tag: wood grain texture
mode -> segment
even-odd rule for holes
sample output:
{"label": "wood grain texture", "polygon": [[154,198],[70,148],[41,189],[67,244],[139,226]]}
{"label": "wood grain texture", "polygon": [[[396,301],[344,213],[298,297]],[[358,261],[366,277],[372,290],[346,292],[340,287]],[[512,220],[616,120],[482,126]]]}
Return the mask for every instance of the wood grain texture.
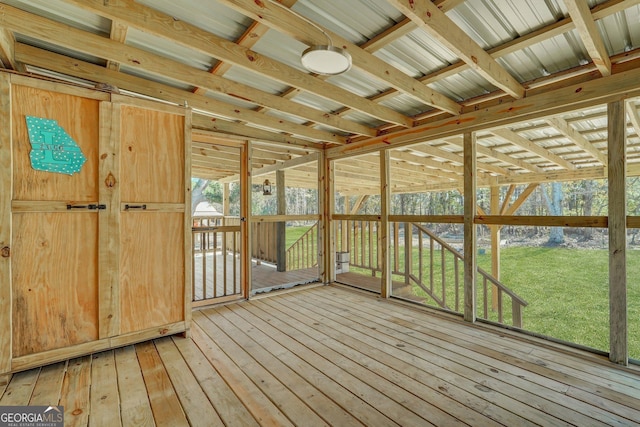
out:
{"label": "wood grain texture", "polygon": [[114,351],[107,351],[92,355],[91,376],[92,391],[90,396],[91,414],[89,418],[89,427],[113,427],[122,426],[120,415],[120,411],[114,411],[113,408],[118,406],[120,398],[117,382],[117,374],[114,355]]}
{"label": "wood grain texture", "polygon": [[195,427],[223,427],[225,425],[216,411],[212,403],[199,385],[197,379],[180,353],[173,342],[170,338],[155,340],[156,348],[164,366],[170,378],[174,388],[186,415],[190,426]]}
{"label": "wood grain texture", "polygon": [[476,179],[477,175],[476,164],[476,154],[475,147],[476,141],[475,134],[471,133],[464,133],[464,140],[464,233],[464,251],[465,255],[464,262],[464,319],[473,323],[476,319],[476,282],[477,266],[476,247],[477,243],[476,234],[476,225],[474,221],[477,204],[476,199]]}
{"label": "wood grain texture", "polygon": [[184,232],[183,236],[184,276],[183,283],[184,293],[184,319],[187,326],[187,335],[191,320],[192,304],[193,297],[192,293],[193,285],[192,258],[193,260],[193,235],[191,231],[193,224],[191,212],[192,200],[192,187],[191,183],[192,167],[191,158],[192,134],[192,109],[186,109],[184,120],[184,135],[183,139],[184,147],[184,164],[183,171],[184,175],[182,185],[184,193],[184,209],[182,217]]}
{"label": "wood grain texture", "polygon": [[616,363],[626,365],[628,361],[628,316],[627,293],[627,266],[626,191],[626,127],[624,102],[619,101],[608,104],[608,197],[609,205],[608,229],[609,239],[609,296],[610,318],[610,360]]}
{"label": "wood grain texture", "polygon": [[[429,425],[448,426],[621,426],[636,425],[640,419],[638,366],[621,367],[598,355],[480,323],[472,327],[458,317],[339,286],[306,287],[249,301],[211,307],[195,312],[192,338],[166,337],[100,355],[115,354],[119,397],[105,399],[109,411],[120,415],[123,425],[183,425],[202,416],[201,405],[213,406],[226,426],[261,426],[312,425],[321,417],[326,424],[340,426]],[[87,425],[90,418],[99,416],[88,403],[104,396],[114,381],[113,377],[91,378],[92,358],[71,360],[65,373],[64,365],[20,373],[6,390],[0,386],[0,402],[26,402],[55,377],[64,376],[61,404],[65,406],[66,425]],[[305,406],[315,413],[309,418],[298,419]],[[143,417],[131,417],[134,407],[145,413]]]}
{"label": "wood grain texture", "polygon": [[136,346],[136,351],[147,391],[154,418],[157,425],[162,425],[180,427],[189,425],[174,388],[155,347],[153,342],[147,342]]}
{"label": "wood grain texture", "polygon": [[89,355],[85,357],[69,360],[63,383],[61,392],[60,405],[64,406],[65,426],[87,426],[90,412],[90,405],[89,396],[91,385],[91,363],[92,359]]}
{"label": "wood grain texture", "polygon": [[63,382],[65,374],[67,362],[66,361],[44,366],[41,370],[29,402],[29,406],[55,406],[59,404]]}
{"label": "wood grain texture", "polygon": [[14,322],[13,327],[14,344],[12,353],[15,357],[87,342],[98,338],[98,269],[97,265],[98,249],[98,220],[96,212],[75,212],[71,213],[27,213],[15,214],[13,218],[13,232],[14,238],[12,274]]}
{"label": "wood grain texture", "polygon": [[142,203],[146,202],[167,203],[184,203],[184,188],[183,184],[185,174],[184,127],[185,121],[184,116],[170,114],[134,107],[123,105],[121,120],[121,175],[120,179],[121,199],[124,202]]}
{"label": "wood grain texture", "polygon": [[[11,247],[11,210],[12,188],[12,177],[11,122],[11,92],[9,75],[2,73],[0,77],[0,123],[4,124],[0,128],[0,225],[0,248]],[[0,306],[4,308],[0,312],[0,325],[4,325],[0,329],[0,375],[11,370],[12,315],[11,266],[11,257],[0,257]]]}
{"label": "wood grain texture", "polygon": [[183,214],[150,212],[123,212],[121,217],[120,284],[121,334],[176,322],[184,319],[184,278],[185,261],[183,251],[184,232]]}
{"label": "wood grain texture", "polygon": [[380,186],[381,212],[380,229],[378,233],[379,245],[379,258],[381,257],[383,264],[382,268],[381,287],[381,294],[382,298],[389,298],[392,293],[392,274],[390,248],[391,240],[388,216],[391,210],[391,191],[390,186],[392,181],[391,178],[389,165],[390,159],[390,154],[389,150],[385,150],[380,153]]}
{"label": "wood grain texture", "polygon": [[40,373],[40,368],[35,369],[14,374],[10,382],[7,386],[3,394],[0,398],[0,406],[28,405]]}
{"label": "wood grain texture", "polygon": [[117,139],[120,133],[120,104],[102,103],[100,107],[100,152],[98,181],[100,202],[106,205],[106,209],[99,213],[99,279],[100,283],[99,292],[99,338],[105,338],[119,334],[120,325],[119,264],[120,190],[120,145]]}
{"label": "wood grain texture", "polygon": [[[97,182],[99,135],[99,101],[37,88],[12,85],[13,163],[13,177],[14,181],[13,196],[15,200],[36,200],[90,202],[97,202],[98,194]],[[78,174],[69,175],[39,171],[32,168],[29,154],[31,150],[25,116],[32,116],[55,120],[79,146],[87,160]]]}
{"label": "wood grain texture", "polygon": [[128,426],[132,425],[139,426],[154,426],[153,416],[149,402],[143,378],[140,369],[135,350],[133,346],[129,346],[115,350],[115,355],[118,379],[118,388],[120,396],[120,412],[123,425]]}

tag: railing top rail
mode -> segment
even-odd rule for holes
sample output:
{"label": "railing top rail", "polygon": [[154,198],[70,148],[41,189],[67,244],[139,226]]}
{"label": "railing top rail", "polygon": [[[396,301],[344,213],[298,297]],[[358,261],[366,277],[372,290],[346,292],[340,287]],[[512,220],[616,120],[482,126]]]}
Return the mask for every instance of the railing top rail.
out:
{"label": "railing top rail", "polygon": [[239,226],[212,226],[196,227],[192,227],[192,232],[196,233],[201,232],[233,232],[240,231],[241,226],[237,225]]}
{"label": "railing top rail", "polygon": [[421,225],[417,223],[410,223],[418,229],[428,235],[432,239],[437,242],[443,247],[449,251],[455,256],[461,260],[464,258],[463,255],[458,252],[455,248],[450,245],[445,241],[426,228]]}
{"label": "railing top rail", "polygon": [[318,223],[316,222],[304,233],[294,242],[293,242],[292,246],[293,246],[305,238],[315,230],[317,229]]}
{"label": "railing top rail", "polygon": [[524,306],[528,306],[528,303],[508,288],[502,283],[490,274],[481,268],[479,266],[477,271],[493,284],[499,288],[504,292],[509,295],[512,299],[517,301],[520,305]]}

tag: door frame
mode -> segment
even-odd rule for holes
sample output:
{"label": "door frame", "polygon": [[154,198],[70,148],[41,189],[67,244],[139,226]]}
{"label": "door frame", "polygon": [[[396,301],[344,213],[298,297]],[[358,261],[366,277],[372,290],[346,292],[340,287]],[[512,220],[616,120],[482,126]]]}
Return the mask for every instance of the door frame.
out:
{"label": "door frame", "polygon": [[[192,133],[192,143],[204,143],[213,146],[222,146],[235,148],[239,149],[240,159],[239,177],[240,193],[240,267],[239,269],[240,293],[227,296],[215,297],[196,301],[192,301],[192,307],[197,307],[237,300],[242,299],[248,299],[249,295],[251,279],[250,256],[250,239],[249,235],[250,231],[249,222],[251,199],[251,191],[245,190],[250,187],[250,166],[251,141],[242,140],[228,139],[208,131],[198,130]],[[193,215],[190,216],[191,225],[193,222]]]}

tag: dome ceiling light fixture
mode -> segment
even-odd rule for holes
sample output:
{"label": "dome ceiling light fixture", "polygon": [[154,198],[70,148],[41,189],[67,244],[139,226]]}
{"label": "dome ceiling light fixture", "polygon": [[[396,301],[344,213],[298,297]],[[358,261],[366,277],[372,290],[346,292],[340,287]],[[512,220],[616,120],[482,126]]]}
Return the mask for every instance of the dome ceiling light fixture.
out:
{"label": "dome ceiling light fixture", "polygon": [[319,45],[311,46],[302,53],[301,58],[302,65],[311,72],[323,75],[336,75],[341,74],[347,71],[351,68],[352,62],[351,55],[343,49],[333,46],[331,43],[327,45]]}
{"label": "dome ceiling light fixture", "polygon": [[301,57],[301,64],[308,70],[313,73],[330,76],[342,74],[350,69],[352,65],[352,60],[351,56],[345,49],[334,46],[328,33],[319,25],[289,8],[274,0],[269,0],[269,2],[285,9],[319,30],[327,37],[328,43],[325,45],[313,45],[302,52]]}

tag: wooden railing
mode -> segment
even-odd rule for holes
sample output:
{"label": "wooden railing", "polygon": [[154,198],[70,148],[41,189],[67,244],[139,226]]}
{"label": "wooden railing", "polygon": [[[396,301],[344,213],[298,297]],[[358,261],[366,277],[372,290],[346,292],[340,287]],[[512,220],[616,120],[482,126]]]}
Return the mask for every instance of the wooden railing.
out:
{"label": "wooden railing", "polygon": [[240,281],[239,258],[241,241],[240,236],[240,222],[238,218],[218,217],[195,217],[193,223],[192,232],[193,236],[192,281],[192,298],[195,303],[201,303],[215,298],[228,297],[241,294]]}
{"label": "wooden railing", "polygon": [[286,250],[286,270],[291,271],[299,269],[303,269],[317,267],[318,263],[318,247],[317,243],[318,223],[316,222]]}
{"label": "wooden railing", "polygon": [[[462,312],[464,272],[462,247],[456,249],[452,244],[418,223],[400,223],[394,222],[391,228],[390,256],[394,286],[394,294],[400,295],[404,293],[413,297],[420,296],[419,290],[439,307],[457,312]],[[350,253],[350,271],[358,270],[374,276],[381,271],[382,261],[380,257],[378,233],[381,221],[364,219],[336,220],[336,251]],[[478,267],[477,288],[479,307],[478,317],[502,323],[508,323],[505,319],[506,308],[510,303],[510,319],[513,326],[522,327],[523,317],[522,308],[527,306],[527,302],[486,271]]]}
{"label": "wooden railing", "polygon": [[380,225],[380,221],[375,220],[357,219],[352,220],[342,220],[336,221],[336,252],[348,252],[350,255],[350,267],[352,267],[368,270],[373,276],[382,271],[382,261],[379,256],[380,252],[377,249],[379,245],[378,232]]}
{"label": "wooden railing", "polygon": [[251,238],[251,257],[258,262],[262,261],[275,264],[277,263],[277,243],[278,223],[274,222],[253,222],[251,225],[252,229]]}

